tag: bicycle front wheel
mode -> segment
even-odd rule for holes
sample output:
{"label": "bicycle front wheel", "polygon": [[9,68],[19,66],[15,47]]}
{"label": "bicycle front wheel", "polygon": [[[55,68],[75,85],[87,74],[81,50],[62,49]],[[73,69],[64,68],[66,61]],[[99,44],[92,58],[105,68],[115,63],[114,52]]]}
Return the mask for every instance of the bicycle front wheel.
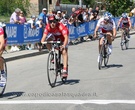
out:
{"label": "bicycle front wheel", "polygon": [[104,54],[104,45],[102,45],[100,52],[98,64],[99,71],[102,67],[102,65]]}
{"label": "bicycle front wheel", "polygon": [[124,34],[121,38],[121,44],[120,42],[121,48],[121,50],[124,50],[125,41],[124,38],[125,37]]}
{"label": "bicycle front wheel", "polygon": [[107,66],[109,60],[109,56],[108,52],[109,54],[108,46],[107,44],[104,50],[104,66]]}
{"label": "bicycle front wheel", "polygon": [[47,67],[47,73],[49,85],[52,87],[54,87],[56,83],[57,77],[57,66],[56,55],[54,55],[53,51],[51,51],[48,56]]}
{"label": "bicycle front wheel", "polygon": [[0,71],[0,82],[2,85],[0,85],[0,96],[2,96],[5,90],[7,83],[7,67],[5,59],[2,57],[0,57],[0,62],[2,62],[1,67],[2,69],[3,67],[4,73],[4,77],[6,81],[3,85],[2,83],[2,75]]}

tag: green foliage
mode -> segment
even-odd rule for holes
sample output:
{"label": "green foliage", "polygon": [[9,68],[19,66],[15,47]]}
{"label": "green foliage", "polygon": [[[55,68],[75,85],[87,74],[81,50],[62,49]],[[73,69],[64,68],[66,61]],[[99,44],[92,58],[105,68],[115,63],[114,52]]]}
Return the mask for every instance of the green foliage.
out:
{"label": "green foliage", "polygon": [[78,2],[77,1],[79,0],[61,0],[61,3],[64,4],[77,4]]}
{"label": "green foliage", "polygon": [[24,11],[25,14],[28,14],[25,12],[28,12],[28,8],[30,5],[29,0],[0,0],[0,15],[8,15],[8,16],[12,14],[16,8],[20,8],[23,12]]}
{"label": "green foliage", "polygon": [[88,7],[94,8],[95,4],[95,0],[83,0],[84,5],[86,5]]}
{"label": "green foliage", "polygon": [[111,12],[114,16],[119,16],[124,12],[129,13],[131,9],[130,8],[133,4],[134,3],[130,1],[132,0],[105,0],[107,4],[107,11]]}

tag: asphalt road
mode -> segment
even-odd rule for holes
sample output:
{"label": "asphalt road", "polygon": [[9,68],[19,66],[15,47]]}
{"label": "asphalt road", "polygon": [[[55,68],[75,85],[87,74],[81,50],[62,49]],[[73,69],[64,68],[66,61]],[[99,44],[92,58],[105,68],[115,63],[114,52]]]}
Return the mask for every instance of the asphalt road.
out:
{"label": "asphalt road", "polygon": [[0,99],[0,110],[27,110],[31,109],[36,110],[92,110],[134,110],[135,106],[135,88],[134,90],[135,84],[135,59],[134,61],[135,53],[135,36],[132,34],[130,41],[129,49],[122,51],[120,47],[120,38],[115,39],[113,43],[113,51],[111,55],[109,60],[108,67],[103,68],[102,70],[98,70],[97,58],[98,54],[98,41],[93,41],[81,43],[77,45],[69,46],[69,76],[66,84],[62,84],[59,77],[57,81],[56,87],[52,88],[48,85],[47,75],[46,70],[47,54],[43,54],[36,56],[25,58],[20,59],[8,62],[7,61],[8,69],[8,81],[5,93],[3,95]]}

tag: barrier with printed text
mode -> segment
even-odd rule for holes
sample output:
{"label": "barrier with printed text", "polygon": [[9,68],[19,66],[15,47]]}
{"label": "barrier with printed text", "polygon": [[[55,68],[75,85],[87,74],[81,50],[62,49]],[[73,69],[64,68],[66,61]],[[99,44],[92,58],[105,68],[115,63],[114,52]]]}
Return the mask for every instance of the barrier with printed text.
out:
{"label": "barrier with printed text", "polygon": [[[7,43],[8,45],[19,44],[31,43],[40,42],[41,38],[42,38],[43,30],[43,29],[38,27],[34,29],[31,28],[29,24],[20,25],[18,24],[6,24],[7,41]],[[72,40],[76,39],[80,37],[83,37],[88,35],[92,35],[94,32],[95,26],[96,28],[97,21],[89,21],[91,22],[86,22],[76,27],[72,25],[67,25],[69,30],[69,36],[70,40]],[[131,20],[133,28],[135,25],[135,17],[132,17],[130,18]],[[114,20],[116,24],[116,27],[119,19],[119,17],[116,17],[115,19],[114,17]]]}

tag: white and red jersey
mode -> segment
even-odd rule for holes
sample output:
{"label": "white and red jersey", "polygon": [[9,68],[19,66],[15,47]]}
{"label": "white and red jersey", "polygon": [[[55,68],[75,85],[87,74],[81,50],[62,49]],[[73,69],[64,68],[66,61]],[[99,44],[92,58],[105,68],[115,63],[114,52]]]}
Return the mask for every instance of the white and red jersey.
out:
{"label": "white and red jersey", "polygon": [[[4,35],[4,31],[2,27],[0,27],[0,36],[3,35]],[[4,39],[5,42],[4,47],[4,49],[7,43],[7,39]]]}
{"label": "white and red jersey", "polygon": [[67,35],[68,37],[69,33],[68,28],[61,23],[59,22],[57,23],[55,28],[51,28],[50,25],[51,24],[47,24],[44,31],[44,34],[48,35],[50,33],[52,34],[57,38],[55,39],[60,38],[63,42],[64,40],[64,36]]}
{"label": "white and red jersey", "polygon": [[0,27],[0,35],[3,35],[4,33],[4,31],[2,27]]}
{"label": "white and red jersey", "polygon": [[121,17],[120,20],[120,24],[123,26],[121,27],[128,26],[129,26],[130,17],[124,18]]}
{"label": "white and red jersey", "polygon": [[102,33],[107,33],[105,32],[112,31],[115,27],[116,29],[116,26],[114,20],[112,18],[106,25],[104,22],[104,18],[100,18],[98,21],[97,25],[99,28],[101,32],[102,30]]}

